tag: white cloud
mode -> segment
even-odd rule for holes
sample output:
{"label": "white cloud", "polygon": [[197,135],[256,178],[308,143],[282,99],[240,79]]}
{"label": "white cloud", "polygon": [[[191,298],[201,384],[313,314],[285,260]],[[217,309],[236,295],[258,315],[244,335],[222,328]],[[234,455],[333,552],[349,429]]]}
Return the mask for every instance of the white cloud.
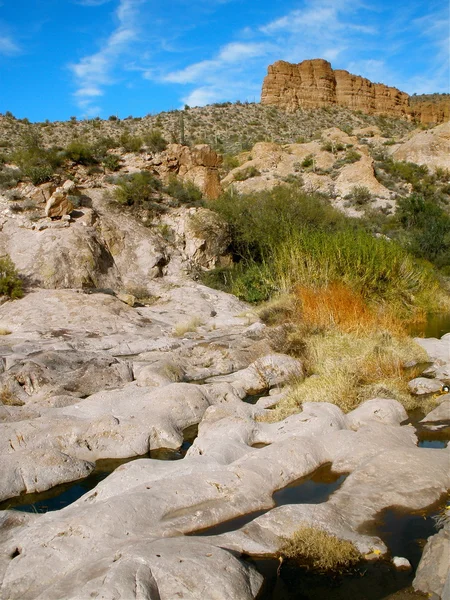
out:
{"label": "white cloud", "polygon": [[9,56],[17,54],[20,52],[19,46],[12,40],[10,36],[4,35],[0,35],[0,55],[5,55]]}
{"label": "white cloud", "polygon": [[[87,111],[89,107],[90,98],[98,97],[103,94],[101,88],[114,82],[113,70],[121,56],[127,54],[133,41],[138,37],[138,7],[142,4],[142,0],[121,0],[115,14],[119,24],[103,44],[97,53],[84,57],[77,63],[69,66],[75,76],[76,84],[78,88],[74,94],[79,107]],[[92,6],[97,0],[87,0]],[[98,115],[98,106],[95,107]]]}
{"label": "white cloud", "polygon": [[[254,91],[258,86],[257,96],[259,96],[262,76],[268,63],[278,60],[285,60],[291,62],[299,62],[305,59],[322,57],[333,62],[354,43],[354,40],[375,33],[376,29],[356,19],[353,13],[360,8],[359,0],[306,0],[303,10],[296,9],[256,29],[246,27],[242,34],[242,39],[230,42],[217,50],[213,57],[193,63],[182,69],[167,73],[160,78],[166,82],[194,86],[183,99],[188,105],[200,105],[214,101],[235,98],[238,91],[244,96],[254,95]],[[147,71],[146,78],[155,79],[155,73]]]}
{"label": "white cloud", "polygon": [[107,3],[111,1],[112,0],[78,0],[77,3],[78,4],[85,6],[99,6]]}

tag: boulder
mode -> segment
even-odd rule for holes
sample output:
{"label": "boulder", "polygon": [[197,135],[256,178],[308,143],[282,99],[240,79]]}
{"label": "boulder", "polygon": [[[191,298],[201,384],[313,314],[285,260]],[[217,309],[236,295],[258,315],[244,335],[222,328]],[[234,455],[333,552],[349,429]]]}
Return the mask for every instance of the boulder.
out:
{"label": "boulder", "polygon": [[45,211],[46,216],[51,218],[62,217],[71,213],[74,209],[74,205],[70,197],[79,195],[79,192],[74,182],[68,179],[63,185],[55,190],[46,202]]}
{"label": "boulder", "polygon": [[[443,600],[448,600],[450,589],[450,528],[446,526],[436,534],[430,537],[427,542],[423,551],[422,557],[417,569],[413,584],[414,589],[425,593],[429,595],[434,594]],[[447,587],[446,592],[444,595],[444,587]]]}
{"label": "boulder", "polygon": [[408,382],[408,387],[411,393],[416,395],[431,394],[442,391],[443,386],[443,382],[436,379],[432,379],[424,377],[418,377]]}
{"label": "boulder", "polygon": [[185,257],[191,263],[204,269],[209,269],[230,264],[232,258],[227,253],[231,240],[229,226],[218,214],[208,209],[191,207],[192,208],[172,210],[161,217],[161,225],[169,227],[174,235],[174,241]]}
{"label": "boulder", "polygon": [[153,166],[161,177],[166,178],[172,175],[177,175],[181,180],[190,181],[199,187],[205,196],[210,199],[215,199],[220,195],[221,191],[220,180],[218,170],[221,163],[221,157],[206,144],[195,145],[191,147],[178,144],[169,144],[167,148],[162,152],[158,156],[153,162]]}

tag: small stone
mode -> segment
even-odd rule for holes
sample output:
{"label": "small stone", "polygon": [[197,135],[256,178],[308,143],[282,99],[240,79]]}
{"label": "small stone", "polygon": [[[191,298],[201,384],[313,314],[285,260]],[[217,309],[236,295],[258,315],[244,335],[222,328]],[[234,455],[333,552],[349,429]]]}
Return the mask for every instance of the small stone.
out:
{"label": "small stone", "polygon": [[117,296],[118,299],[128,305],[132,307],[134,306],[136,302],[136,298],[132,294],[122,293],[118,293]]}
{"label": "small stone", "polygon": [[443,382],[439,380],[422,377],[419,377],[412,380],[408,383],[408,387],[411,392],[416,395],[429,394],[438,392],[442,392]]}
{"label": "small stone", "polygon": [[398,570],[411,570],[412,567],[410,563],[407,558],[401,557],[399,557],[395,556],[397,557],[393,557],[392,561],[395,566]]}

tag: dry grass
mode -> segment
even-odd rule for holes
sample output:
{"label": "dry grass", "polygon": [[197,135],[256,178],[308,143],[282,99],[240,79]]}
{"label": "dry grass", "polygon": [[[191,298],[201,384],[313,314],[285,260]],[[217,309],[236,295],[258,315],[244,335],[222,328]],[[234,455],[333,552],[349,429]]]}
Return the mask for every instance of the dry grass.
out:
{"label": "dry grass", "polygon": [[20,406],[24,404],[21,400],[16,397],[8,388],[4,387],[0,392],[0,403],[4,405],[15,406]]}
{"label": "dry grass", "polygon": [[297,312],[297,317],[306,328],[335,329],[345,333],[354,332],[362,334],[386,329],[392,333],[405,334],[404,323],[387,311],[375,310],[370,308],[364,300],[361,294],[353,290],[347,285],[336,282],[320,288],[314,288],[302,286],[297,287],[295,291]]}
{"label": "dry grass", "polygon": [[173,336],[180,337],[190,332],[196,332],[199,326],[201,326],[203,323],[202,319],[198,317],[193,317],[188,321],[183,323],[179,323],[175,325],[173,331]]}
{"label": "dry grass", "polygon": [[273,409],[265,411],[260,420],[271,422],[279,421],[300,410],[303,402],[329,402],[337,405],[346,413],[354,409],[363,401],[377,397],[390,398],[399,401],[408,411],[423,405],[423,401],[409,393],[407,383],[411,378],[411,372],[405,370],[404,364],[427,362],[426,352],[411,339],[405,336],[396,337],[387,332],[379,332],[364,336],[354,333],[344,333],[332,330],[318,334],[310,334],[304,337],[305,351],[303,358],[309,377],[293,386],[289,394]]}
{"label": "dry grass", "polygon": [[342,571],[347,569],[361,560],[361,555],[352,543],[348,541],[339,539],[335,536],[321,529],[306,525],[301,527],[295,532],[291,538],[285,538],[284,543],[279,550],[279,556],[294,559],[307,566],[320,571]]}

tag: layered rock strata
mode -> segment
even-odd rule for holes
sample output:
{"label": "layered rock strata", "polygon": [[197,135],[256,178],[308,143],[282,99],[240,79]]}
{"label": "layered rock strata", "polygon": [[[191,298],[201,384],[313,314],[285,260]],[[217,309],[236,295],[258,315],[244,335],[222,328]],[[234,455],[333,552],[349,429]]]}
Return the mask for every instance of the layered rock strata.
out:
{"label": "layered rock strata", "polygon": [[268,74],[264,79],[261,97],[261,104],[274,105],[291,112],[301,108],[312,108],[336,105],[370,114],[412,118],[423,123],[440,123],[449,119],[450,101],[437,104],[427,103],[416,103],[411,107],[408,94],[397,89],[380,83],[374,83],[363,77],[352,74],[345,70],[333,70],[330,63],[323,59],[313,59],[294,64],[283,61],[278,61],[268,67]]}

